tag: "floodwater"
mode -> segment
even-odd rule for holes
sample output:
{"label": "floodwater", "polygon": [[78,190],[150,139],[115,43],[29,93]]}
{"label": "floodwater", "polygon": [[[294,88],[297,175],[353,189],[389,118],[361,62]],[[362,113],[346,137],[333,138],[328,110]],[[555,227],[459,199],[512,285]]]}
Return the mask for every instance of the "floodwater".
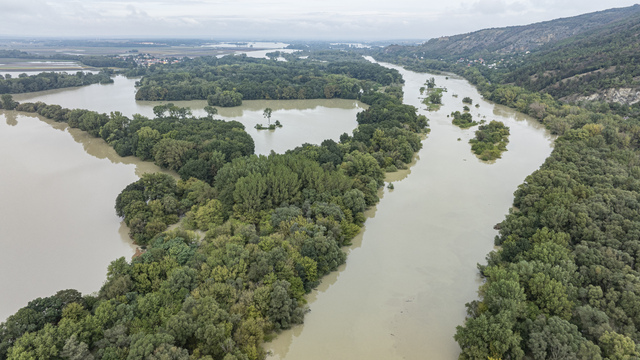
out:
{"label": "floodwater", "polygon": [[[128,230],[115,214],[114,205],[119,192],[143,173],[160,171],[156,165],[131,157],[121,158],[103,141],[80,131],[35,115],[4,110],[0,115],[0,165],[2,172],[0,179],[0,274],[0,322],[36,297],[50,296],[60,289],[73,288],[85,293],[97,291],[105,279],[108,263],[121,256],[131,257],[135,249],[128,237]],[[241,107],[221,108],[218,118],[241,121],[256,142],[256,154],[267,154],[271,151],[282,152],[305,143],[319,143],[328,138],[337,140],[343,132],[350,133],[357,126],[356,114],[367,106],[355,100],[333,99],[318,100],[245,101]],[[82,108],[102,112],[120,111],[129,117],[136,113],[151,117],[158,102],[135,101],[135,79],[115,77],[115,83],[14,95],[14,99],[21,102],[39,101],[71,108]],[[262,111],[268,107],[273,109],[272,122],[279,120],[284,126],[274,131],[254,129],[257,123],[267,124]],[[194,115],[204,116],[205,101],[178,101],[175,105],[192,107]]]}
{"label": "floodwater", "polygon": [[75,73],[78,71],[98,73],[99,72],[95,68],[82,65],[75,61],[52,61],[30,60],[8,59],[0,59],[0,75],[6,76],[7,74],[16,79],[20,74],[35,75],[44,72],[58,72]]}
{"label": "floodwater", "polygon": [[0,322],[36,297],[50,296],[59,290],[73,288],[86,294],[99,290],[106,277],[107,265],[120,256],[131,257],[136,249],[128,238],[127,229],[116,215],[114,210],[115,198],[124,187],[137,179],[142,173],[159,171],[159,167],[132,157],[122,158],[102,140],[94,138],[77,129],[68,129],[65,124],[57,123],[29,114],[0,110],[0,204],[0,288]]}
{"label": "floodwater", "polygon": [[[480,281],[476,267],[493,248],[494,225],[502,220],[512,202],[514,189],[551,153],[553,139],[539,123],[509,109],[488,103],[464,80],[400,70],[405,78],[405,102],[419,107],[430,118],[431,132],[411,169],[388,175],[396,190],[385,189],[379,205],[369,211],[366,227],[350,248],[346,266],[324,278],[318,289],[308,296],[310,310],[304,324],[282,333],[267,346],[275,359],[456,359],[459,351],[453,337],[456,326],[464,323],[465,303],[475,299]],[[135,163],[133,158],[120,158],[103,142],[61,124],[14,112],[1,112],[0,117],[0,165],[3,170],[0,180],[0,246],[0,270],[5,275],[0,278],[0,319],[4,319],[34,297],[50,295],[61,289],[75,288],[85,293],[97,290],[105,279],[107,263],[120,256],[130,257],[134,250],[113,208],[115,197],[128,183],[135,181],[150,163]],[[306,142],[318,143],[327,138],[336,139],[356,126],[355,115],[364,105],[351,100],[304,100],[300,101],[247,101],[239,108],[220,108],[220,118],[241,120],[256,142],[256,153],[280,152]],[[71,108],[84,108],[101,112],[119,111],[129,116],[136,113],[151,117],[154,102],[135,102],[135,80],[117,76],[114,84],[16,95],[17,101],[42,101]],[[474,118],[503,121],[512,129],[508,151],[492,164],[481,162],[471,152],[468,142],[475,129],[462,130],[452,125],[446,115],[462,108],[461,98],[469,95],[480,108],[471,107]],[[437,112],[428,113],[420,103],[419,89],[430,76],[449,90],[443,96],[444,106]],[[266,122],[261,113],[266,106],[274,109],[272,121],[280,120],[285,126],[275,131],[257,131],[252,126]],[[203,115],[204,101],[174,102],[179,106],[190,106],[196,115]]]}
{"label": "floodwater", "polygon": [[[349,249],[347,261],[338,271],[324,278],[321,285],[307,297],[310,311],[306,316],[304,324],[283,332],[265,347],[273,354],[268,359],[417,359],[458,359],[459,349],[453,338],[457,326],[463,323],[465,316],[465,304],[477,298],[477,288],[482,283],[475,264],[485,262],[485,255],[493,249],[494,225],[502,220],[512,204],[513,193],[526,176],[538,168],[552,150],[553,137],[537,122],[510,109],[482,100],[476,89],[466,81],[458,78],[415,73],[385,63],[401,72],[405,80],[405,102],[418,107],[430,120],[431,132],[426,139],[414,165],[409,170],[389,175],[387,181],[393,181],[395,190],[384,189],[383,197],[376,208],[369,210],[365,228]],[[468,95],[480,108],[471,107],[474,119],[500,120],[510,127],[511,134],[507,152],[494,163],[481,162],[471,152],[468,140],[474,136],[475,127],[464,131],[453,125],[447,115],[463,107],[461,100]],[[443,106],[438,112],[427,112],[420,103],[419,89],[429,77],[434,77],[437,86],[449,89],[443,96]]]}
{"label": "floodwater", "polygon": [[[219,113],[215,118],[238,121],[244,124],[247,132],[254,138],[256,154],[269,154],[272,150],[279,153],[306,143],[318,144],[327,139],[338,140],[342,133],[350,133],[357,126],[356,114],[368,106],[356,100],[336,99],[312,99],[310,100],[245,100],[241,106],[229,108],[218,108]],[[48,104],[56,104],[69,108],[82,108],[109,114],[112,111],[119,111],[129,117],[136,113],[153,118],[153,107],[168,102],[135,101],[135,82],[139,79],[129,79],[123,76],[116,76],[113,84],[95,84],[79,88],[61,89],[14,95],[15,100],[21,102],[31,102],[42,101]],[[172,101],[175,105],[190,108],[195,116],[205,116],[206,101]],[[268,107],[273,110],[271,121],[279,120],[284,127],[272,131],[255,129],[256,124],[267,125],[267,120],[263,116],[263,110]]]}

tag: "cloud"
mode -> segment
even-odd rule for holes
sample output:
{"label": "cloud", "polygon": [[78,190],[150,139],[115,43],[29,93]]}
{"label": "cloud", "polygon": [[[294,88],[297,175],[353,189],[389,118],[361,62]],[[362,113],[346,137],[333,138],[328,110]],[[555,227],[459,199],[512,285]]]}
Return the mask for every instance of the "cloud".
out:
{"label": "cloud", "polygon": [[52,9],[46,1],[40,0],[26,0],[22,1],[0,1],[0,8],[2,11],[3,21],[9,20],[11,16],[30,17],[37,17],[47,13],[52,14]]}
{"label": "cloud", "polygon": [[304,1],[280,0],[188,0],[184,1],[146,0],[127,1],[121,0],[59,0],[48,2],[41,0],[28,0],[14,1],[0,0],[4,2],[3,14],[8,14],[0,25],[0,34],[11,36],[79,36],[124,37],[128,36],[244,38],[249,39],[290,39],[365,40],[410,38],[419,39],[469,32],[484,28],[524,24],[614,7],[633,5],[633,0],[611,0],[606,4],[592,0],[570,0],[559,2],[547,0],[453,0],[428,4],[424,1],[406,0],[393,2],[378,0],[308,0]]}

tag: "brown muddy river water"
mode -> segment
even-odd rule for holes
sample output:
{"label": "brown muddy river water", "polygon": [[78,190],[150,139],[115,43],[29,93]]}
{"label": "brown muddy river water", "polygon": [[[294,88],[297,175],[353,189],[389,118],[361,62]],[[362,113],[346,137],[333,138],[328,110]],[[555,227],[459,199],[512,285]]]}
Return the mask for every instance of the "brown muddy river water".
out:
{"label": "brown muddy river water", "polygon": [[84,293],[90,293],[99,289],[106,277],[107,264],[121,256],[131,257],[135,249],[128,237],[127,230],[115,214],[114,205],[115,198],[126,185],[136,180],[141,173],[160,170],[155,164],[142,162],[133,157],[121,158],[104,142],[76,129],[69,130],[66,125],[48,121],[32,115],[0,110],[0,221],[0,322],[33,299],[52,295],[60,289],[74,288]]}
{"label": "brown muddy river water", "polygon": [[[552,150],[552,138],[539,123],[510,109],[494,105],[483,100],[474,87],[464,80],[411,72],[389,65],[400,70],[405,80],[405,103],[424,109],[419,100],[419,89],[430,76],[435,78],[437,86],[449,89],[443,96],[444,106],[437,112],[420,111],[430,119],[431,132],[418,155],[420,159],[406,172],[389,175],[387,180],[394,183],[395,190],[384,189],[384,195],[376,209],[371,210],[364,230],[348,251],[347,263],[339,271],[324,278],[322,284],[308,297],[310,312],[306,315],[304,324],[284,332],[266,346],[273,354],[269,359],[453,359],[457,359],[459,349],[453,338],[456,326],[462,324],[466,315],[464,304],[476,298],[480,279],[476,266],[493,247],[494,225],[502,220],[512,203],[514,191],[527,175],[537,169]],[[471,152],[468,140],[474,136],[475,128],[462,130],[453,125],[446,115],[463,107],[461,100],[467,95],[481,107],[470,110],[474,117],[503,121],[510,128],[511,134],[507,152],[493,164],[481,162]]]}

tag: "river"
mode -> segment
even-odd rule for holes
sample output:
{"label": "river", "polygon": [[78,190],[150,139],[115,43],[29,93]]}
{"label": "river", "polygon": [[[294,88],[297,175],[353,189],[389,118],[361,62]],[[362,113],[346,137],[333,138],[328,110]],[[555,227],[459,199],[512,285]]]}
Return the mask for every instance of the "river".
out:
{"label": "river", "polygon": [[[513,201],[513,191],[551,152],[553,139],[537,122],[510,109],[487,103],[468,82],[458,78],[414,73],[396,67],[405,78],[405,102],[418,107],[430,120],[431,132],[411,169],[388,175],[387,180],[394,183],[395,190],[384,189],[379,205],[369,211],[365,229],[350,248],[346,265],[323,279],[321,286],[308,296],[310,310],[304,324],[284,332],[268,345],[274,359],[456,359],[459,350],[452,337],[465,315],[464,304],[476,298],[480,280],[476,267],[493,248],[493,225],[501,221]],[[120,256],[131,256],[134,247],[126,239],[126,230],[114,213],[113,204],[118,192],[143,172],[153,170],[153,165],[119,157],[104,142],[61,124],[14,112],[1,112],[0,123],[0,165],[4,169],[0,182],[0,245],[0,270],[4,275],[0,281],[0,320],[38,296],[48,296],[63,288],[75,288],[85,293],[97,290],[105,278],[107,263]],[[364,105],[350,100],[305,100],[301,101],[245,101],[241,108],[220,108],[220,118],[242,121],[256,141],[256,153],[280,152],[303,143],[334,139],[356,127],[355,115]],[[135,80],[117,76],[114,84],[15,95],[17,101],[42,101],[71,108],[85,108],[101,112],[120,111],[129,116],[135,113],[151,116],[154,103],[133,100]],[[446,115],[463,107],[461,99],[468,96],[481,106],[472,110],[473,117],[504,121],[511,129],[508,151],[494,163],[481,162],[470,152],[469,141],[475,129],[462,130],[452,125]],[[443,96],[444,105],[438,112],[426,112],[420,102],[418,89],[431,77],[449,90]],[[279,120],[286,126],[273,132],[253,130],[255,123],[265,123],[261,112],[266,106],[274,109],[272,120]],[[204,101],[174,102],[192,108],[196,115],[204,114]]]}
{"label": "river", "polygon": [[[475,264],[485,262],[485,255],[493,249],[494,225],[502,220],[512,204],[514,191],[527,175],[536,170],[551,153],[553,138],[538,122],[510,109],[484,101],[473,86],[459,78],[416,73],[388,64],[383,65],[400,70],[405,80],[405,103],[418,107],[430,120],[431,131],[418,155],[419,159],[408,171],[388,175],[387,180],[393,182],[394,190],[385,189],[380,203],[369,211],[364,230],[348,250],[347,262],[338,271],[324,278],[321,285],[308,296],[310,312],[306,315],[304,324],[283,332],[265,347],[272,353],[270,359],[457,359],[459,349],[453,338],[457,326],[462,324],[466,314],[464,304],[477,298],[477,288],[482,283]],[[475,128],[463,130],[453,125],[447,115],[456,110],[462,111],[462,99],[468,95],[480,108],[472,107],[471,113],[476,118],[502,121],[511,128],[510,142],[502,158],[492,163],[481,162],[471,152],[468,140],[474,136]],[[420,102],[419,89],[429,77],[435,77],[437,87],[446,87],[442,108],[436,112],[428,112]]]}

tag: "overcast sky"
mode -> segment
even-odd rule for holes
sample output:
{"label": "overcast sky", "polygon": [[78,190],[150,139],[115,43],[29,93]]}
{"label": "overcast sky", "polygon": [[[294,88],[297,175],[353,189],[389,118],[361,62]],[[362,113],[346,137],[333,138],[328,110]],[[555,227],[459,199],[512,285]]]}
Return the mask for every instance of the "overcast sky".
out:
{"label": "overcast sky", "polygon": [[174,0],[139,0],[135,1],[103,0],[0,0],[0,36],[62,36],[111,38],[132,36],[141,37],[185,37],[218,39],[293,40],[298,39],[355,40],[424,39],[473,31],[483,28],[525,24],[586,13],[614,7],[632,6],[637,0],[452,0],[397,0],[393,1],[365,0]]}

